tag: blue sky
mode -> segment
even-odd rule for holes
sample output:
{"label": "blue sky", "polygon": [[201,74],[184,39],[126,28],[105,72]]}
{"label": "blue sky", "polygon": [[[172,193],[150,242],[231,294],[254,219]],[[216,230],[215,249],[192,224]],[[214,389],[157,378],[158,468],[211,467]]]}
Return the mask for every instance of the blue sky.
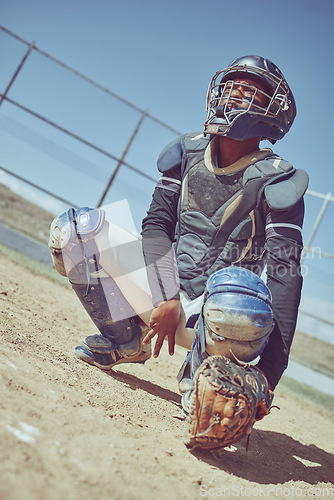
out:
{"label": "blue sky", "polygon": [[[59,0],[55,2],[36,0],[2,0],[0,24],[28,41],[35,41],[36,46],[108,88],[181,132],[201,131],[205,115],[205,96],[208,83],[215,72],[240,55],[260,54],[274,61],[284,73],[294,93],[297,105],[297,117],[289,134],[273,149],[298,168],[304,168],[310,174],[310,189],[323,193],[334,190],[333,157],[332,153],[334,101],[331,97],[331,85],[334,75],[332,60],[334,5],[332,0],[261,0],[230,2],[225,1],[171,0],[167,2],[126,0],[114,1]],[[0,165],[79,205],[96,205],[115,163],[5,102],[0,108]],[[9,93],[9,97],[116,155],[120,156],[140,116],[137,112],[117,102],[39,54],[32,52]],[[176,136],[146,119],[125,160],[157,178],[155,160],[162,147]],[[105,202],[128,198],[137,228],[149,204],[154,184],[123,168]],[[308,267],[304,293],[332,303],[334,270],[333,261],[315,258],[304,261]],[[5,89],[27,47],[0,31],[0,92]],[[313,245],[333,254],[333,223],[334,207],[332,202]],[[0,173],[0,180],[57,212],[67,208],[23,186]],[[308,196],[304,235],[306,241],[322,202]]]}

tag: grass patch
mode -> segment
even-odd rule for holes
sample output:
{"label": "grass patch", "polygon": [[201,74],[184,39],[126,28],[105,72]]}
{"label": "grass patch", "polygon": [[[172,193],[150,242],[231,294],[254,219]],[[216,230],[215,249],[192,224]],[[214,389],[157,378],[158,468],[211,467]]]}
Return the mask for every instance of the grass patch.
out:
{"label": "grass patch", "polygon": [[332,420],[334,412],[334,397],[323,393],[305,384],[303,384],[288,377],[283,376],[279,384],[279,389],[284,391],[288,396],[294,399],[301,404],[329,419]]}
{"label": "grass patch", "polygon": [[36,260],[24,255],[1,244],[0,245],[0,255],[8,258],[12,261],[24,267],[36,276],[41,276],[64,286],[71,287],[67,279],[59,274],[55,269],[48,266]]}
{"label": "grass patch", "polygon": [[334,345],[330,344],[319,338],[311,336],[311,335],[297,331],[293,341],[290,355],[291,359],[302,365],[303,365],[321,373],[329,377],[334,378]]}
{"label": "grass patch", "polygon": [[41,243],[47,243],[49,238],[50,225],[55,216],[55,215],[41,207],[23,198],[0,183],[0,221],[4,224],[9,226],[23,234],[27,235],[40,242]]}

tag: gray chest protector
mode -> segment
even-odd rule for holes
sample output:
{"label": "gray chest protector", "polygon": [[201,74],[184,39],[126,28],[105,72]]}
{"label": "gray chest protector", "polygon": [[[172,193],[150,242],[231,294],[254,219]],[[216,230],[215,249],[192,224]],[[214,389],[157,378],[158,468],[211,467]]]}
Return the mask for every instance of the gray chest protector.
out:
{"label": "gray chest protector", "polygon": [[[189,134],[172,143],[171,148],[164,151],[158,163],[159,170],[165,172],[164,165],[174,162],[173,167],[179,162],[182,174],[182,187],[179,204],[178,223],[176,233],[175,250],[178,264],[181,287],[186,291],[192,300],[203,293],[207,278],[218,269],[233,265],[240,265],[247,267],[260,274],[263,268],[262,258],[265,240],[265,224],[262,209],[264,199],[272,210],[286,210],[296,204],[302,197],[307,187],[307,175],[304,171],[295,169],[292,165],[276,155],[272,154],[236,173],[223,175],[217,175],[205,166],[204,155],[209,140],[197,134]],[[167,150],[169,157],[165,157]]]}

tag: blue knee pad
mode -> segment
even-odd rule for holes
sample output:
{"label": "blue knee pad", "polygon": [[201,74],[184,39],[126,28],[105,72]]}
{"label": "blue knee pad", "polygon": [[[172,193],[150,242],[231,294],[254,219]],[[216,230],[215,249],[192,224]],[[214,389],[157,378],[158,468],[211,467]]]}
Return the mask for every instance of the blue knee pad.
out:
{"label": "blue knee pad", "polygon": [[254,360],[263,350],[268,343],[270,334],[274,326],[272,302],[270,290],[259,276],[247,269],[240,267],[227,267],[212,274],[206,283],[205,296],[198,326],[202,353],[205,349],[211,354],[220,354],[231,358],[235,357],[240,360],[246,362]]}
{"label": "blue knee pad", "polygon": [[227,267],[212,274],[208,279],[206,285],[203,305],[198,320],[195,337],[190,351],[182,368],[183,373],[187,372],[188,377],[193,378],[195,372],[202,362],[210,355],[220,355],[246,362],[252,361],[259,356],[269,341],[269,337],[274,325],[271,292],[261,278],[247,269],[239,267]]}

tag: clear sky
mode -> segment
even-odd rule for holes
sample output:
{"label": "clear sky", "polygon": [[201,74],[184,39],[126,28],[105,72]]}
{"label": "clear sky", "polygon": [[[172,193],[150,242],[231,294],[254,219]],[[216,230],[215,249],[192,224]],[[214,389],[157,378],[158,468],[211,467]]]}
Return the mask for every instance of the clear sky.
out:
{"label": "clear sky", "polygon": [[[332,0],[250,0],[229,1],[169,0],[165,2],[149,0],[59,0],[55,2],[44,0],[2,0],[0,24],[28,41],[35,41],[36,46],[96,81],[181,132],[201,131],[205,115],[205,96],[208,84],[214,73],[241,55],[258,54],[271,59],[279,66],[292,88],[297,104],[297,117],[289,134],[274,146],[273,150],[298,167],[307,170],[310,176],[310,189],[321,193],[334,192],[333,127],[334,105],[331,88],[334,76],[333,53],[334,4]],[[54,192],[78,205],[95,205],[102,192],[115,162],[90,150],[5,102],[0,108],[0,165]],[[37,53],[33,51],[7,96],[118,156],[121,155],[128,139],[140,117],[138,113],[112,99]],[[129,163],[156,177],[155,160],[162,147],[176,136],[146,120],[126,159]],[[149,204],[154,185],[123,168],[107,202],[129,198],[137,227]],[[334,261],[314,259],[307,262],[309,279],[305,281],[305,290],[317,298],[321,295],[332,304],[334,272]],[[28,47],[0,31],[0,92],[4,90]],[[334,208],[332,203],[313,244],[333,255],[333,222]],[[307,240],[322,202],[308,197],[304,235]],[[38,199],[55,211],[64,210],[62,206],[38,194]],[[0,181],[17,187],[9,177],[0,172]]]}

